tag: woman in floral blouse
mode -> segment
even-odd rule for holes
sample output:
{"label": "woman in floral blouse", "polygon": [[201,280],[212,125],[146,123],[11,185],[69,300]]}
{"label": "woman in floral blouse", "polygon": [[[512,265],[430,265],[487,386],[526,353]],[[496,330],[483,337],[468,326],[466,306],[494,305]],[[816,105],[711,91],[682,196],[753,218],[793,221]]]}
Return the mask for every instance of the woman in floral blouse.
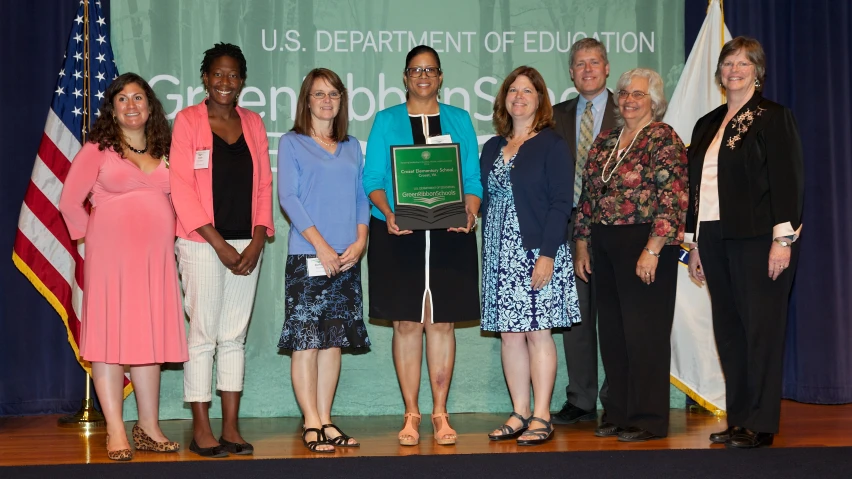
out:
{"label": "woman in floral blouse", "polygon": [[[609,393],[603,405],[606,412],[594,435],[601,437],[617,436],[620,441],[634,442],[665,437],[668,431],[670,347],[669,341],[674,312],[679,244],[683,239],[688,196],[686,151],[683,143],[672,127],[659,121],[667,108],[661,76],[652,69],[637,68],[624,73],[618,80],[616,98],[620,126],[600,134],[590,150],[585,169],[583,191],[578,204],[574,236],[576,243],[575,272],[583,281],[592,275],[598,294],[600,350],[609,384]],[[596,259],[593,276],[588,251],[590,241]]]}

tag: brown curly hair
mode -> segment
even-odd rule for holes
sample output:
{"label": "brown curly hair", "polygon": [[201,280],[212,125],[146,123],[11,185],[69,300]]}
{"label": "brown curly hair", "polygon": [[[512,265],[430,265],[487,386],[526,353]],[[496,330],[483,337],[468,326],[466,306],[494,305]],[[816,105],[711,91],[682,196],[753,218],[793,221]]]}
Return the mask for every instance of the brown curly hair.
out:
{"label": "brown curly hair", "polygon": [[533,121],[532,132],[539,132],[545,128],[554,126],[553,111],[546,85],[542,76],[535,68],[527,66],[520,66],[511,72],[506,78],[501,86],[494,103],[493,110],[493,126],[497,135],[509,138],[513,131],[513,121],[507,110],[505,102],[510,86],[519,76],[523,75],[527,77],[535,88],[539,98],[539,104]]}
{"label": "brown curly hair", "polygon": [[117,77],[107,88],[99,110],[100,113],[89,134],[87,141],[98,144],[101,151],[111,148],[123,157],[126,144],[122,130],[115,119],[114,98],[119,93],[129,84],[134,83],[140,86],[146,95],[149,108],[149,117],[145,126],[146,139],[148,152],[153,158],[161,158],[168,155],[171,141],[170,127],[163,107],[150,86],[142,77],[134,73],[126,73]]}

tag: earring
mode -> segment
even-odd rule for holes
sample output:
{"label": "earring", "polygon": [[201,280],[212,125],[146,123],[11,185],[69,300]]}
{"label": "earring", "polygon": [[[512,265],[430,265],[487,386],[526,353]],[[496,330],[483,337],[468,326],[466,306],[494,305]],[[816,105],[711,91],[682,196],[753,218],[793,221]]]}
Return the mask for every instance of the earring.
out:
{"label": "earring", "polygon": [[756,77],[754,82],[755,88],[760,88],[761,84],[759,80]]}

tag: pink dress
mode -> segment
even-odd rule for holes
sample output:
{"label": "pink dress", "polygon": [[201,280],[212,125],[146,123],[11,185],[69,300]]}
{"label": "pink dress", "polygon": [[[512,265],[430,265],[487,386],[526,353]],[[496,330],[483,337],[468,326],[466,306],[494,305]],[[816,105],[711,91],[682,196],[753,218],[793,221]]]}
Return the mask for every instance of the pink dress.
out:
{"label": "pink dress", "polygon": [[[59,206],[72,239],[85,238],[85,255],[80,354],[85,360],[115,364],[136,365],[170,362],[184,362],[188,359],[185,330],[174,251],[175,214],[170,201],[169,171],[163,161],[151,174],[145,174],[133,163],[111,150],[99,151],[96,144],[87,142],[74,159],[63,188]],[[87,213],[83,203],[90,193],[91,214]]]}

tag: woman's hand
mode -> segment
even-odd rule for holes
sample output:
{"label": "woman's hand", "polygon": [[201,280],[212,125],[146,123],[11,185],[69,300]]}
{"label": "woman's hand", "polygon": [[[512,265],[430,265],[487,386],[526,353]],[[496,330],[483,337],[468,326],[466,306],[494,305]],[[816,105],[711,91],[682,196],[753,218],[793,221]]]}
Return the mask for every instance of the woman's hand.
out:
{"label": "woman's hand", "polygon": [[241,256],[233,246],[223,240],[220,245],[214,249],[218,257],[224,266],[233,272],[238,266],[241,260]]}
{"label": "woman's hand", "polygon": [[692,246],[689,251],[689,261],[688,268],[689,276],[699,283],[703,284],[706,280],[699,254],[698,246]]}
{"label": "woman's hand", "polygon": [[791,250],[790,246],[785,247],[773,241],[770,249],[768,261],[768,276],[774,281],[781,275],[790,264]]}
{"label": "woman's hand", "polygon": [[315,246],[317,253],[317,257],[320,261],[326,273],[326,276],[330,278],[340,272],[342,264],[339,256],[336,251],[323,241],[322,244]]}
{"label": "woman's hand", "polygon": [[388,232],[390,234],[399,236],[404,235],[411,234],[414,232],[410,230],[400,230],[395,221],[395,213],[385,213]]}
{"label": "woman's hand", "polygon": [[476,227],[476,220],[481,202],[480,198],[474,195],[466,195],[465,202],[465,209],[467,216],[467,222],[466,227],[447,228],[449,229],[446,231],[469,233]]}
{"label": "woman's hand", "polygon": [[253,272],[257,265],[264,246],[264,241],[252,240],[248,246],[244,250],[241,255],[240,262],[232,271],[235,275],[243,275],[248,276]]}
{"label": "woman's hand", "polygon": [[643,249],[636,266],[636,274],[645,284],[649,285],[655,281],[655,271],[659,260],[657,257],[652,255]]}
{"label": "woman's hand", "polygon": [[538,291],[544,288],[552,278],[554,266],[554,259],[546,256],[540,256],[536,261],[531,277],[531,285],[534,291]]}
{"label": "woman's hand", "polygon": [[351,268],[360,261],[362,255],[366,247],[366,240],[360,240],[360,239],[353,243],[339,256],[339,260],[342,265],[340,272],[344,272]]}
{"label": "woman's hand", "polygon": [[583,240],[577,240],[575,244],[574,269],[575,275],[583,281],[588,283],[590,280],[590,276],[592,273],[590,256],[588,250],[587,242]]}

